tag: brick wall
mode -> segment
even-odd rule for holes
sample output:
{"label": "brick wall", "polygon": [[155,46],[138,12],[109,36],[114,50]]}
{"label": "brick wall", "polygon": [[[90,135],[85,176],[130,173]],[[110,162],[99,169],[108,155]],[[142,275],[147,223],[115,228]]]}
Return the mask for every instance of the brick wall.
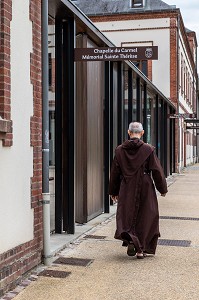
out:
{"label": "brick wall", "polygon": [[194,41],[194,35],[191,31],[191,33],[187,33],[187,35],[190,47],[192,54],[193,56],[195,48]]}
{"label": "brick wall", "polygon": [[[179,87],[178,80],[178,74],[177,76],[178,71],[178,67],[177,60],[178,62],[177,51],[177,18],[176,16],[171,18],[170,19],[170,99],[176,107],[177,109],[178,105],[178,91]],[[179,123],[178,118],[175,122],[175,167],[177,172],[179,169],[179,154],[180,156],[179,149]]]}
{"label": "brick wall", "polygon": [[42,87],[41,82],[42,78],[41,69],[41,11],[41,0],[36,1],[32,0],[30,2],[30,19],[33,23],[33,53],[31,53],[30,61],[31,65],[31,81],[33,85],[33,90],[34,114],[31,119],[31,144],[33,147],[33,153],[34,175],[32,179],[32,207],[37,209],[40,215],[42,211],[41,207],[38,209],[38,200],[41,200],[42,186],[41,187],[42,175],[42,100]]}
{"label": "brick wall", "polygon": [[[6,291],[15,287],[15,285],[19,283],[23,275],[41,262],[41,255],[43,246],[42,223],[42,207],[39,201],[41,200],[42,196],[42,97],[41,74],[41,0],[30,0],[30,20],[32,21],[33,31],[33,51],[30,56],[30,76],[33,87],[33,106],[34,110],[30,122],[31,126],[31,130],[30,134],[31,138],[31,146],[33,146],[33,176],[31,179],[31,204],[34,211],[34,239],[28,242],[18,246],[0,255],[0,296]],[[8,56],[10,62],[10,50],[8,54],[4,54],[5,61],[2,65],[7,67],[9,76],[5,78],[10,77],[10,65],[8,61]],[[1,114],[3,111],[5,117],[10,117],[9,113],[1,103]],[[4,3],[5,7],[11,9],[11,0],[0,1]],[[7,84],[8,90],[6,95],[10,100],[10,84]],[[4,35],[7,42],[8,37]],[[6,85],[6,81],[4,81],[4,85]],[[9,108],[10,103],[7,107]]]}
{"label": "brick wall", "polygon": [[149,80],[153,81],[152,80],[152,60],[148,60],[147,62],[148,66],[148,76]]}
{"label": "brick wall", "polygon": [[194,32],[189,34],[187,34],[186,30],[185,29],[183,21],[181,15],[180,18],[180,29],[182,36],[183,40],[185,44],[186,49],[188,57],[190,61],[190,63],[194,73],[196,73],[193,75],[197,76],[197,71],[195,67],[195,63],[193,57],[193,55],[190,43],[189,42],[188,35],[191,35],[189,36],[193,35],[194,37],[195,33]]}
{"label": "brick wall", "polygon": [[[0,19],[1,23],[0,32],[0,118],[7,120],[11,120],[11,86],[10,63],[10,24],[12,17],[12,0],[1,0],[0,5]],[[1,138],[3,141],[3,146],[12,146],[12,130],[9,132],[4,134]]]}

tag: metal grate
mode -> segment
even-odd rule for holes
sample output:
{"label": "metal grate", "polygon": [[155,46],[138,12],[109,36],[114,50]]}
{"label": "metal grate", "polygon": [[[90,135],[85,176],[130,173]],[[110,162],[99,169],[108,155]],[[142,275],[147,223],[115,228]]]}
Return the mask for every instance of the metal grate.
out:
{"label": "metal grate", "polygon": [[167,246],[185,247],[190,247],[191,241],[187,240],[175,240],[163,239],[159,239],[158,241],[158,245]]}
{"label": "metal grate", "polygon": [[106,236],[92,235],[87,235],[83,238],[92,239],[105,239],[106,237]]}
{"label": "metal grate", "polygon": [[92,259],[88,259],[76,258],[72,258],[60,257],[53,262],[56,264],[63,264],[77,266],[83,266],[85,267],[90,265],[93,261]]}
{"label": "metal grate", "polygon": [[68,277],[71,273],[71,272],[60,271],[54,270],[45,270],[41,272],[37,275],[40,276],[50,277],[57,278],[64,278]]}
{"label": "metal grate", "polygon": [[167,219],[182,220],[186,220],[199,221],[199,218],[189,217],[182,217],[168,216],[160,216],[160,219]]}
{"label": "metal grate", "polygon": [[199,166],[188,166],[187,169],[192,169],[199,170]]}

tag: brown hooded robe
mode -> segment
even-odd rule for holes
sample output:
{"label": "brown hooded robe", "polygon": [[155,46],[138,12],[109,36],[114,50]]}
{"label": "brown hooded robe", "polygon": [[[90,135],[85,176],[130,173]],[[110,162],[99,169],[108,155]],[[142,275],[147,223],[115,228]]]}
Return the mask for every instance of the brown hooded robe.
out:
{"label": "brown hooded robe", "polygon": [[128,241],[132,240],[137,251],[155,254],[158,237],[160,236],[159,229],[159,217],[157,197],[154,185],[151,176],[152,175],[156,188],[161,194],[165,194],[167,191],[167,186],[164,174],[158,158],[157,157],[154,151],[154,147],[144,142],[137,138],[133,138],[133,139],[125,141],[122,145],[118,146],[115,151],[115,156],[112,164],[109,187],[109,194],[115,196],[119,195],[116,219],[116,229],[115,238],[124,241],[123,245],[127,247]]}

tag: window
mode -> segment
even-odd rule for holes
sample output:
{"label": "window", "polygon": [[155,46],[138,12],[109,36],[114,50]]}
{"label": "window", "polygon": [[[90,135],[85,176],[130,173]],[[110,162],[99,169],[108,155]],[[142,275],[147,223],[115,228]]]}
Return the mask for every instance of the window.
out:
{"label": "window", "polygon": [[143,7],[143,0],[131,0],[131,6],[132,8],[136,8]]}
{"label": "window", "polygon": [[51,88],[52,84],[52,57],[51,53],[48,54],[49,68],[49,90]]}
{"label": "window", "polygon": [[151,95],[147,92],[147,100],[146,115],[147,119],[146,121],[147,131],[146,142],[150,144],[153,144],[151,143],[155,142],[152,138],[153,136],[152,135],[153,129],[152,124],[153,120],[152,116],[153,110],[153,99]]}
{"label": "window", "polygon": [[185,92],[186,94],[186,87],[185,89],[186,85],[186,73],[185,60],[183,63],[184,66],[183,71],[183,85],[184,99],[186,97]]}
{"label": "window", "polygon": [[142,71],[143,74],[147,77],[148,77],[148,62],[144,60],[140,61],[142,60],[138,61],[132,61],[135,66]]}
{"label": "window", "polygon": [[184,77],[183,72],[183,57],[181,53],[181,95],[183,95],[183,80],[184,78],[183,75]]}
{"label": "window", "polygon": [[51,166],[55,166],[55,111],[49,111],[49,165]]}
{"label": "window", "polygon": [[188,97],[188,69],[186,66],[186,72],[185,70],[186,74],[185,72],[186,79],[185,86],[185,96],[187,101]]}
{"label": "window", "polygon": [[128,103],[129,90],[128,77],[128,70],[124,70],[123,76],[124,80],[123,98],[123,125],[124,123],[123,130],[123,139],[128,139],[128,133],[127,135],[128,127],[128,122],[129,124],[128,117],[128,108],[129,110]]}

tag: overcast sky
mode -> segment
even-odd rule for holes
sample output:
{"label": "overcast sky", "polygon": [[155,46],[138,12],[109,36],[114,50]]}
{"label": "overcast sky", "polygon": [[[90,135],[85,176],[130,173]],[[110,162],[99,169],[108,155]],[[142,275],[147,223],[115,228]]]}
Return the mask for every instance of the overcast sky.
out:
{"label": "overcast sky", "polygon": [[[199,43],[199,0],[162,0],[166,3],[170,5],[176,5],[176,8],[180,8],[181,14],[182,15],[185,27],[196,32],[196,34],[198,45]],[[199,55],[198,58],[199,60]]]}

